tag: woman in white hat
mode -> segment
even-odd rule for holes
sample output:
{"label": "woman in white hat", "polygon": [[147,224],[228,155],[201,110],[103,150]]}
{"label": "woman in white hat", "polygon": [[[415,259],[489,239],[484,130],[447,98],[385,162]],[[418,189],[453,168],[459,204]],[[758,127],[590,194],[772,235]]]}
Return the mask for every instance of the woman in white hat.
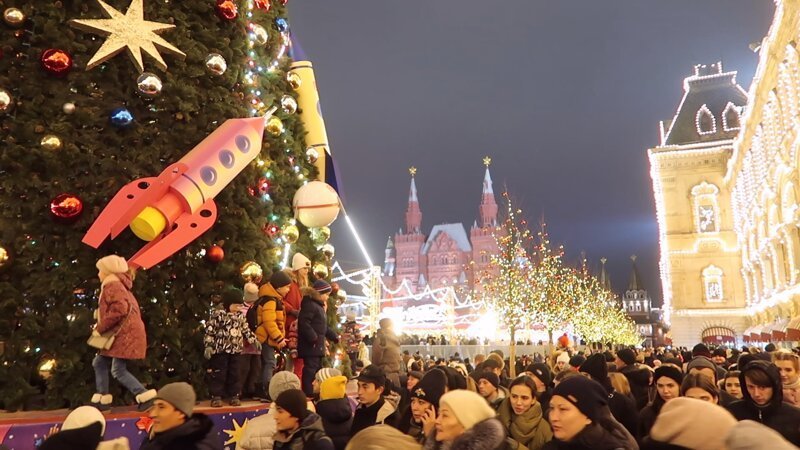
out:
{"label": "woman in white hat", "polygon": [[446,393],[439,400],[439,412],[432,435],[427,437],[424,446],[424,450],[494,450],[500,447],[505,441],[505,431],[501,422],[495,418],[495,412],[481,396],[475,392],[457,389]]}
{"label": "woman in white hat", "polygon": [[92,364],[95,371],[96,392],[91,399],[91,404],[101,409],[109,409],[114,398],[110,393],[109,369],[114,378],[134,394],[140,410],[146,410],[152,404],[157,392],[153,389],[147,390],[127,369],[127,361],[131,360],[144,359],[147,345],[145,328],[138,303],[131,290],[133,277],[125,259],[116,255],[109,255],[99,260],[96,264],[101,285],[97,322],[93,331],[94,336],[114,334],[114,341],[109,349],[100,351],[95,357]]}
{"label": "woman in white hat", "polygon": [[[285,327],[288,335],[293,328],[292,326],[299,316],[300,309],[303,296],[302,289],[309,287],[309,281],[308,276],[311,266],[311,261],[304,255],[298,252],[293,255],[291,268],[286,270],[292,280],[289,291],[283,299],[286,317]],[[298,377],[302,377],[302,372],[304,364],[302,358],[297,357],[297,348],[290,348],[290,358],[287,358],[287,362],[292,362],[292,367],[290,368]]]}

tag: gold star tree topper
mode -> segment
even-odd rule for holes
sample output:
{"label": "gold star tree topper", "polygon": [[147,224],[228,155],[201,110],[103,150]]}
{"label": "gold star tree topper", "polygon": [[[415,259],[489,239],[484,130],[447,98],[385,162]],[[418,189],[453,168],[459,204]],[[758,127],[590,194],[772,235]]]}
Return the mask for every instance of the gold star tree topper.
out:
{"label": "gold star tree topper", "polygon": [[156,46],[183,59],[186,55],[177,48],[155,33],[174,28],[174,25],[148,21],[144,20],[143,0],[132,0],[125,14],[122,13],[101,0],[97,0],[109,19],[70,20],[69,24],[74,27],[97,35],[108,37],[89,62],[86,70],[90,70],[115,56],[126,48],[140,74],[144,71],[142,56],[142,50],[155,59],[161,69],[165,70],[167,66]]}
{"label": "gold star tree topper", "polygon": [[417,172],[417,168],[413,166],[409,168],[409,172],[412,177],[414,177],[415,176]]}
{"label": "gold star tree topper", "polygon": [[483,159],[483,164],[487,167],[489,167],[490,166],[492,161],[491,157],[487,156],[486,155]]}

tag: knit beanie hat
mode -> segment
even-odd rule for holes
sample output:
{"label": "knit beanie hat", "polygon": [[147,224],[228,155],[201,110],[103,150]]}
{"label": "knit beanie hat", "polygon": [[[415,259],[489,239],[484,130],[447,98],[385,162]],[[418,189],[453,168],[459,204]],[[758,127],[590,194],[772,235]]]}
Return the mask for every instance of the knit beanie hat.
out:
{"label": "knit beanie hat", "polygon": [[320,382],[320,400],[337,399],[341,399],[345,397],[346,391],[346,386],[348,381],[347,377],[340,375],[329,377]]}
{"label": "knit beanie hat", "polygon": [[580,410],[583,414],[594,422],[600,417],[604,408],[607,404],[607,395],[606,391],[598,382],[582,376],[574,376],[563,379],[555,388],[553,392],[553,396],[560,396],[567,400]]}
{"label": "knit beanie hat", "polygon": [[552,374],[550,368],[546,364],[542,363],[533,363],[526,368],[526,371],[530,373],[541,381],[545,386],[549,387],[552,382]]}
{"label": "knit beanie hat", "polygon": [[408,372],[408,377],[412,377],[418,379],[416,380],[420,380],[423,378],[424,374],[420,371],[418,371],[412,370]]}
{"label": "knit beanie hat", "polygon": [[464,427],[465,431],[471,429],[477,424],[487,419],[495,417],[496,413],[494,409],[489,406],[485,399],[475,392],[464,390],[454,390],[446,393],[439,400],[440,407],[447,405],[460,424]]}
{"label": "knit beanie hat", "polygon": [[579,368],[580,372],[589,374],[594,380],[603,384],[604,380],[608,378],[608,367],[604,356],[599,353],[595,353],[588,358]]}
{"label": "knit beanie hat", "polygon": [[315,281],[314,280],[313,287],[317,292],[321,294],[330,293],[332,289],[330,284],[325,281],[326,280],[319,279]]}
{"label": "knit beanie hat", "polygon": [[321,383],[325,380],[332,377],[340,376],[342,375],[341,371],[335,368],[322,368],[317,371],[315,375],[316,380]]}
{"label": "knit beanie hat", "polygon": [[289,285],[292,281],[288,274],[282,271],[275,271],[270,278],[269,282],[272,287],[276,289]]}
{"label": "knit beanie hat", "polygon": [[290,389],[283,392],[276,398],[274,403],[279,407],[289,413],[293,417],[300,419],[301,421],[307,417],[309,413],[307,406],[308,399],[303,391],[296,389]]}
{"label": "knit beanie hat", "polygon": [[104,436],[106,424],[105,418],[101,412],[97,408],[90,406],[81,406],[70,412],[64,421],[60,431],[64,431],[83,428],[96,422],[101,423],[101,429],[100,436]]}
{"label": "knit beanie hat", "polygon": [[563,362],[564,364],[568,364],[570,359],[570,355],[566,352],[562,352],[557,358],[556,361],[559,362]]}
{"label": "knit beanie hat", "polygon": [[683,382],[683,374],[680,369],[669,365],[663,365],[655,369],[654,374],[653,380],[654,386],[661,377],[666,377],[672,379],[679,385]]}
{"label": "knit beanie hat", "polygon": [[720,347],[716,349],[715,349],[713,353],[713,356],[718,356],[722,357],[727,358],[727,352],[725,348]]}
{"label": "knit beanie hat", "polygon": [[582,366],[582,365],[586,360],[585,356],[579,355],[575,355],[570,358],[569,363],[570,366],[576,368],[576,369]]}
{"label": "knit beanie hat", "polygon": [[505,363],[503,360],[502,356],[496,353],[492,352],[487,357],[487,359],[491,359],[496,361],[500,364],[500,368],[502,371],[505,367]]}
{"label": "knit beanie hat", "polygon": [[229,311],[231,304],[241,304],[243,301],[243,291],[235,287],[229,287],[223,291],[221,297],[223,306],[226,312]]}
{"label": "knit beanie hat", "polygon": [[700,369],[704,368],[708,368],[716,372],[717,366],[707,357],[701,356],[697,356],[690,361],[687,366],[687,372],[691,371],[691,369],[695,368]]}
{"label": "knit beanie hat", "polygon": [[185,382],[174,382],[166,385],[157,391],[156,399],[160,399],[170,404],[176,409],[184,414],[188,419],[192,416],[194,407],[196,402],[196,394],[192,386]]}
{"label": "knit beanie hat", "polygon": [[271,399],[275,399],[283,392],[290,389],[300,389],[301,385],[301,382],[298,376],[292,372],[283,370],[274,374],[269,384],[268,392]]}
{"label": "knit beanie hat", "polygon": [[291,268],[294,272],[303,268],[311,268],[311,261],[303,254],[298,252],[293,256]]}
{"label": "knit beanie hat", "polygon": [[617,352],[617,357],[621,360],[627,365],[631,365],[635,364],[636,360],[636,354],[632,349],[628,348],[623,348]]}
{"label": "knit beanie hat", "polygon": [[696,358],[698,356],[703,356],[708,358],[712,358],[712,354],[706,345],[702,343],[698,343],[700,344],[695,345],[692,350],[692,358]]}
{"label": "knit beanie hat", "polygon": [[780,433],[760,423],[750,420],[744,420],[739,422],[730,430],[725,441],[728,450],[797,450],[797,447],[786,441]]}
{"label": "knit beanie hat", "polygon": [[688,397],[678,397],[664,404],[650,432],[650,437],[657,441],[699,450],[727,450],[724,439],[737,423],[736,419],[724,408],[712,403]]}
{"label": "knit beanie hat", "polygon": [[247,303],[254,303],[258,298],[258,292],[259,288],[255,283],[249,282],[244,285],[244,291],[243,300]]}
{"label": "knit beanie hat", "polygon": [[125,273],[128,271],[129,267],[125,259],[117,255],[108,255],[98,260],[96,264],[97,269],[104,272],[108,274],[116,274]]}
{"label": "knit beanie hat", "polygon": [[423,376],[411,392],[411,397],[427,401],[432,404],[437,412],[439,407],[440,399],[444,395],[447,384],[447,380],[443,372],[438,370],[431,370]]}
{"label": "knit beanie hat", "polygon": [[495,388],[499,388],[500,382],[499,378],[494,372],[486,371],[485,371],[478,375],[478,380],[479,382],[482,378],[492,384]]}

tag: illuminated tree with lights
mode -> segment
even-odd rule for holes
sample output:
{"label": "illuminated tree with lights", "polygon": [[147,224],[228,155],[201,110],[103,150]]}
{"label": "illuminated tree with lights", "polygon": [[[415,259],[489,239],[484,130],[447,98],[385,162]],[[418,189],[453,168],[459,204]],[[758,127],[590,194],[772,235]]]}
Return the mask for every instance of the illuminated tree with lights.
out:
{"label": "illuminated tree with lights", "polygon": [[[516,333],[529,323],[532,297],[529,284],[529,274],[532,269],[531,261],[525,247],[530,241],[530,233],[525,227],[525,221],[519,218],[522,211],[514,208],[508,193],[503,194],[507,208],[504,220],[495,236],[499,252],[491,256],[490,266],[485,277],[488,281],[485,286],[484,295],[488,303],[496,312],[501,322],[510,334],[510,361],[514,361],[516,356]],[[509,368],[510,376],[515,376],[515,367],[512,363]]]}
{"label": "illuminated tree with lights", "polygon": [[580,299],[578,277],[574,269],[566,266],[563,260],[564,250],[562,245],[556,249],[552,248],[546,227],[543,223],[537,235],[532,257],[533,269],[528,273],[529,279],[527,285],[531,288],[532,302],[531,307],[532,321],[544,327],[548,334],[548,340],[552,352],[553,336],[555,330],[561,329],[572,321],[580,306]]}
{"label": "illuminated tree with lights", "polygon": [[[136,178],[156,176],[179,159],[227,119],[260,116],[273,105],[279,109],[267,126],[259,156],[214,199],[218,207],[217,222],[208,232],[160,265],[138,273],[133,289],[139,301],[148,336],[147,360],[130,365],[132,373],[149,386],[158,387],[172,380],[187,380],[204,394],[202,327],[212,300],[226,284],[243,285],[239,270],[246,261],[258,262],[266,276],[280,267],[286,243],[296,241],[289,252],[301,251],[315,260],[315,244],[300,223],[294,228],[291,204],[295,191],[317,173],[302,138],[306,132],[298,115],[296,98],[300,80],[288,75],[289,31],[285,1],[248,0],[239,2],[126,0],[45,2],[5,1],[0,49],[0,279],[0,410],[40,406],[40,401],[56,407],[86,403],[93,393],[92,352],[86,345],[100,288],[94,261],[108,253],[131,256],[145,244],[127,231],[95,251],[80,241],[102,208],[120,188]],[[126,34],[123,45],[100,28],[124,29],[123,16],[135,21],[142,33]],[[111,392],[121,398],[117,382]]]}
{"label": "illuminated tree with lights", "polygon": [[604,288],[596,277],[589,274],[584,259],[580,272],[576,278],[576,285],[577,297],[579,306],[572,320],[575,332],[591,343],[605,343],[625,345],[639,345],[642,340],[636,329],[635,323],[624,311],[613,293]]}

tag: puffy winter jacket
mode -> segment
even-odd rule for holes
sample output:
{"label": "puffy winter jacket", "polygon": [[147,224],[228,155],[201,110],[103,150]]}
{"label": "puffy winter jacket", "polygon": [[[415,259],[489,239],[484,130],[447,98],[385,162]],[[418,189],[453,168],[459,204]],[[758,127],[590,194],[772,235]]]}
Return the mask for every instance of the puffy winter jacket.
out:
{"label": "puffy winter jacket", "polygon": [[201,413],[196,413],[183,424],[175,428],[149,436],[141,446],[139,450],[223,450],[223,445],[221,439],[214,427],[213,423],[209,417]]}
{"label": "puffy winter jacket", "polygon": [[321,417],[324,430],[333,442],[335,450],[344,450],[350,438],[350,433],[353,417],[353,412],[347,398],[331,399],[321,400],[316,403],[317,414]]}
{"label": "puffy winter jacket", "polygon": [[236,450],[273,450],[273,444],[274,436],[277,431],[277,425],[275,419],[275,408],[270,408],[266,413],[256,417],[248,422],[244,429],[243,435],[236,446]]}
{"label": "puffy winter jacket", "polygon": [[402,363],[402,357],[399,339],[391,330],[383,329],[379,329],[376,334],[372,347],[372,363],[383,369],[387,376],[392,375],[399,377]]}
{"label": "puffy winter jacket", "polygon": [[103,283],[99,300],[97,332],[103,334],[117,332],[112,348],[100,351],[101,355],[111,357],[132,360],[145,358],[147,344],[145,328],[138,303],[131,291],[132,281],[129,275],[122,273],[108,276]]}
{"label": "puffy winter jacket", "polygon": [[480,422],[457,437],[449,444],[435,440],[435,435],[436,431],[432,432],[425,440],[424,450],[494,450],[500,448],[504,448],[506,433],[501,423],[496,418],[491,418]]}
{"label": "puffy winter jacket", "polygon": [[327,325],[327,318],[322,305],[322,300],[317,292],[312,289],[308,288],[303,291],[305,295],[302,300],[300,312],[298,320],[298,354],[301,358],[308,357],[322,357],[325,353],[325,341],[326,337],[333,342],[338,342],[338,337]]}
{"label": "puffy winter jacket", "polygon": [[285,340],[285,321],[284,306],[279,293],[268,283],[261,286],[259,290],[258,311],[259,323],[256,331],[256,335],[260,343],[267,343],[271,346],[276,347]]}
{"label": "puffy winter jacket", "polygon": [[[783,392],[779,369],[773,364],[765,361],[757,360],[747,364],[739,377],[742,388],[743,399],[731,404],[728,408],[737,420],[751,420],[761,423],[778,432],[787,440],[796,446],[800,446],[800,409],[783,402]],[[755,403],[746,388],[745,373],[751,370],[758,370],[766,373],[769,377],[773,391],[773,396],[770,402],[764,406],[760,406]]]}
{"label": "puffy winter jacket", "polygon": [[277,450],[334,450],[333,442],[325,433],[321,419],[316,413],[310,413],[302,422],[299,429],[290,435],[286,435],[282,432],[276,433],[273,449]]}
{"label": "puffy winter jacket", "polygon": [[649,369],[641,367],[637,364],[624,367],[618,371],[623,374],[628,379],[631,391],[636,401],[637,410],[641,410],[648,404],[649,398],[649,393],[650,381],[652,374]]}

